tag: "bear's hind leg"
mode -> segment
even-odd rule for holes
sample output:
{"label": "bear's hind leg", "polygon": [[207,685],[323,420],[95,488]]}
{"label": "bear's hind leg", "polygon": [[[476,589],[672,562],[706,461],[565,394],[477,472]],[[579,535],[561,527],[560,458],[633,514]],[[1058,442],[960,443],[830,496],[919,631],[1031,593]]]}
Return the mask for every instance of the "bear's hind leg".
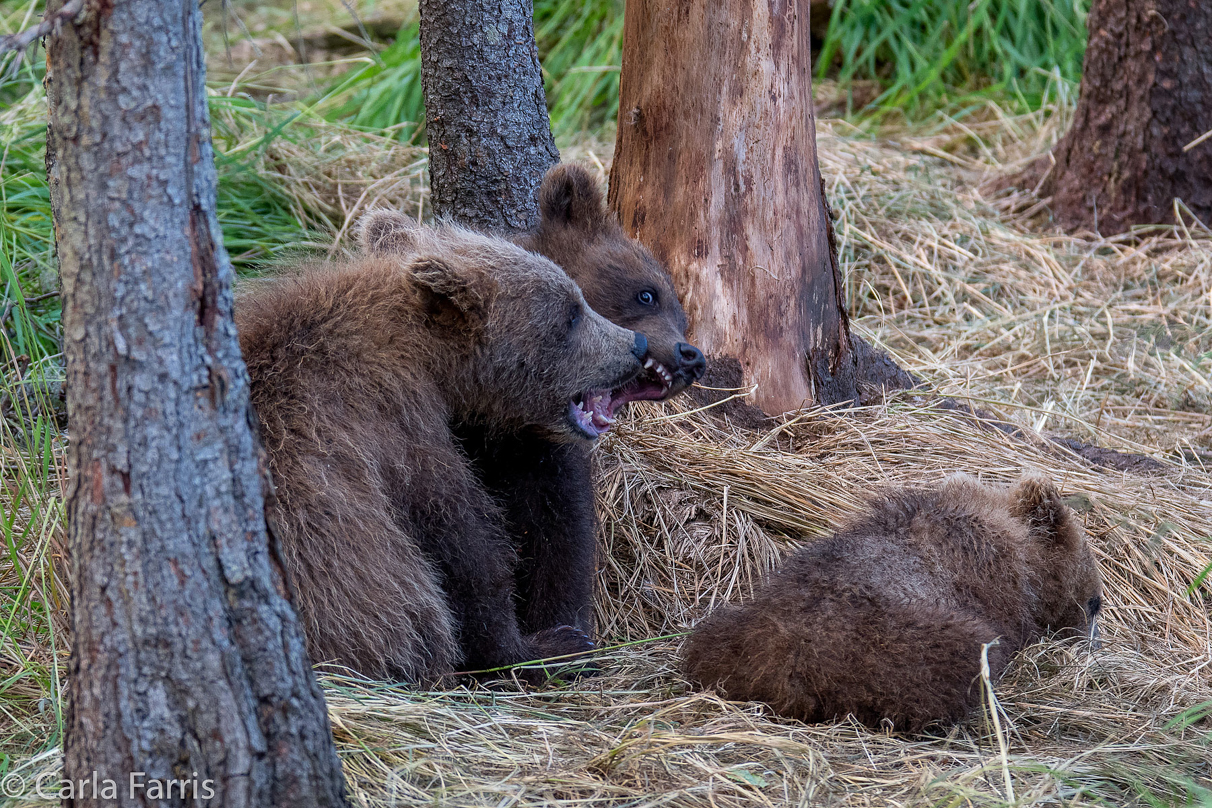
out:
{"label": "bear's hind leg", "polygon": [[[979,616],[933,603],[869,601],[845,630],[832,634],[837,645],[821,649],[815,664],[818,688],[828,711],[839,716],[849,713],[875,729],[889,721],[897,731],[916,733],[933,724],[948,726],[965,719],[981,702],[980,664],[982,644],[991,643],[1002,633]],[[1001,674],[1014,650],[1011,638],[1003,637],[989,648],[988,659],[993,680]],[[848,616],[840,613],[833,615],[840,620]]]}
{"label": "bear's hind leg", "polygon": [[[897,731],[916,733],[932,723],[949,724],[962,720],[980,703],[980,648],[1000,633],[978,617],[925,603],[886,602],[863,596],[823,600],[777,576],[767,590],[744,607],[727,607],[708,616],[693,633],[685,646],[683,669],[692,681],[720,688],[730,699],[765,702],[780,714],[811,722],[839,719],[849,714],[874,729],[889,721]],[[991,676],[998,677],[1015,649],[1005,640],[989,649]]]}

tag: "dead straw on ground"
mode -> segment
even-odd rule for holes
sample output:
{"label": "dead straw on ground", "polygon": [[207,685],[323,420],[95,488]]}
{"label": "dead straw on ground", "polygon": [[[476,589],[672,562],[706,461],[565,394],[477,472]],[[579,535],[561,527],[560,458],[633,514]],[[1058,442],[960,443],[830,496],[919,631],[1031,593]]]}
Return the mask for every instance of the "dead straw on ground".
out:
{"label": "dead straw on ground", "polygon": [[[819,157],[836,217],[855,330],[883,346],[939,393],[972,403],[1025,430],[1013,436],[954,410],[940,410],[933,392],[899,393],[865,408],[797,412],[754,432],[734,425],[716,411],[696,412],[689,400],[636,408],[598,451],[602,552],[597,619],[603,639],[599,676],[528,692],[509,686],[420,691],[336,677],[325,679],[332,721],[355,805],[981,806],[1212,805],[1212,631],[1208,583],[1196,584],[1212,558],[1212,398],[1212,237],[1196,223],[1116,238],[1060,235],[1048,229],[1031,195],[985,196],[981,183],[1045,150],[1065,124],[1065,102],[1037,116],[1010,117],[993,108],[970,121],[873,137],[839,121],[821,121]],[[1045,642],[1026,650],[992,692],[990,710],[942,736],[912,739],[843,722],[808,726],[689,689],[676,672],[677,636],[714,605],[745,600],[755,583],[793,548],[827,532],[880,486],[934,483],[956,470],[1005,484],[1029,468],[1050,474],[1085,524],[1106,578],[1103,648]],[[318,180],[332,173],[297,167],[300,207],[329,204],[328,221],[345,220],[388,196],[371,182],[348,192]],[[1059,433],[1113,449],[1148,454],[1163,465],[1146,476],[1098,467],[1042,436]],[[54,754],[21,763],[31,773],[56,766]],[[602,165],[603,150],[590,145],[578,155]],[[410,177],[411,156],[395,168]]]}

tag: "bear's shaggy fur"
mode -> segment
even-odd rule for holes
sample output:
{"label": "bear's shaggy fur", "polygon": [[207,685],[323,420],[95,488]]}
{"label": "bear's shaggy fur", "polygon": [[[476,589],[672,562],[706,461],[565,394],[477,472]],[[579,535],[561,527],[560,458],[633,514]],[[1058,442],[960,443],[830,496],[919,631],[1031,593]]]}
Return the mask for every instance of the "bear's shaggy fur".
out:
{"label": "bear's shaggy fur", "polygon": [[488,433],[533,430],[555,445],[585,442],[586,403],[596,391],[614,391],[637,378],[645,352],[644,339],[590,311],[576,285],[554,264],[506,242],[450,226],[412,229],[408,255],[379,254],[343,264],[307,266],[254,287],[237,300],[237,323],[276,488],[271,515],[315,662],[335,661],[370,676],[418,681],[464,668],[481,669],[587,650],[592,645],[582,633],[566,626],[525,636],[516,620],[513,550],[502,529],[504,516],[467,461],[450,430],[452,420],[474,425]]}
{"label": "bear's shaggy fur", "polygon": [[901,490],[885,494],[833,536],[803,549],[786,562],[745,606],[720,609],[701,622],[685,645],[683,670],[694,683],[717,687],[731,699],[764,701],[778,713],[814,723],[850,715],[872,728],[889,721],[895,729],[915,733],[934,723],[955,723],[978,704],[981,645],[999,640],[987,651],[991,674],[998,677],[1016,651],[1052,631],[1094,635],[1094,621],[1101,604],[1101,577],[1082,531],[1048,479],[1027,475],[1011,490],[990,488],[965,475],[954,475],[935,491]]}
{"label": "bear's shaggy fur", "polygon": [[[504,507],[508,532],[518,552],[519,617],[524,630],[535,631],[567,623],[592,633],[591,605],[595,570],[596,526],[589,445],[554,442],[532,430],[490,434],[470,423],[454,427],[481,480]],[[701,351],[686,342],[686,318],[668,274],[648,250],[627,236],[609,212],[594,177],[580,165],[566,164],[550,168],[538,192],[542,223],[536,231],[518,236],[515,242],[556,262],[580,286],[590,307],[616,324],[645,334],[652,362],[640,379],[611,404],[612,412],[629,400],[662,399],[678,394],[702,375],[706,364]],[[363,218],[360,240],[367,253],[397,253],[411,250],[410,221],[392,211],[374,211]]]}

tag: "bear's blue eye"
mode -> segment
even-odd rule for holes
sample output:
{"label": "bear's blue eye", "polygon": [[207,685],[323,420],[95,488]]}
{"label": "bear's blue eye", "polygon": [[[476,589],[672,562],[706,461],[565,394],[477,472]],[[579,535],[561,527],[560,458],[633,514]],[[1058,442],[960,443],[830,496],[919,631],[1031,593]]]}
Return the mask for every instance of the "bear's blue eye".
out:
{"label": "bear's blue eye", "polygon": [[644,290],[637,295],[637,299],[640,304],[646,306],[653,306],[656,302],[656,296],[652,291]]}
{"label": "bear's blue eye", "polygon": [[582,316],[582,310],[580,306],[576,305],[570,311],[568,324],[570,330],[576,327],[580,323]]}

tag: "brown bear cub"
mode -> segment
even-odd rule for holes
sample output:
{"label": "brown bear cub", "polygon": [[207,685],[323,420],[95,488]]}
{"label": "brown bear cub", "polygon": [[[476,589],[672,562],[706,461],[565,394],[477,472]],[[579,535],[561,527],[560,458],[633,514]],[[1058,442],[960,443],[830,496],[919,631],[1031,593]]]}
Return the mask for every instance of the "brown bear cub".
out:
{"label": "brown bear cub", "polygon": [[1052,631],[1092,636],[1101,602],[1101,577],[1082,530],[1047,479],[1027,475],[1011,490],[991,488],[966,475],[953,475],[934,491],[910,489],[888,492],[831,537],[801,550],[777,570],[748,604],[716,610],[698,625],[685,646],[683,670],[694,683],[717,687],[731,699],[766,702],[778,713],[813,723],[850,715],[872,728],[888,722],[897,730],[915,733],[932,724],[953,724],[971,713],[981,696],[979,677],[982,644],[998,642],[987,650],[991,675],[1000,676],[1014,653]]}
{"label": "brown bear cub", "polygon": [[237,323],[276,488],[271,514],[314,661],[335,661],[370,676],[418,681],[464,668],[483,669],[551,656],[584,652],[593,646],[581,631],[554,623],[534,633],[519,627],[515,607],[514,555],[499,506],[472,468],[448,425],[455,420],[491,433],[531,430],[553,444],[583,443],[606,427],[595,402],[616,396],[643,372],[647,341],[590,310],[577,286],[555,264],[505,241],[449,227],[411,229],[408,254],[376,255],[337,265],[311,265],[256,286],[237,300]]}
{"label": "brown bear cub", "polygon": [[[534,429],[490,433],[473,423],[459,423],[454,429],[482,481],[504,508],[507,528],[518,553],[517,581],[519,618],[525,631],[565,624],[593,632],[591,607],[595,570],[596,522],[588,443],[555,442]],[[686,341],[687,321],[668,273],[644,246],[626,236],[613,217],[593,176],[579,165],[565,164],[550,168],[539,190],[541,224],[535,232],[518,235],[514,242],[555,262],[579,285],[590,307],[616,324],[646,335],[649,351],[644,373],[608,402],[601,402],[601,424],[607,427],[621,406],[631,400],[663,400],[679,393],[703,375],[706,363],[702,353]],[[370,254],[408,251],[410,222],[396,212],[376,211],[365,216],[361,234],[362,248]]]}

